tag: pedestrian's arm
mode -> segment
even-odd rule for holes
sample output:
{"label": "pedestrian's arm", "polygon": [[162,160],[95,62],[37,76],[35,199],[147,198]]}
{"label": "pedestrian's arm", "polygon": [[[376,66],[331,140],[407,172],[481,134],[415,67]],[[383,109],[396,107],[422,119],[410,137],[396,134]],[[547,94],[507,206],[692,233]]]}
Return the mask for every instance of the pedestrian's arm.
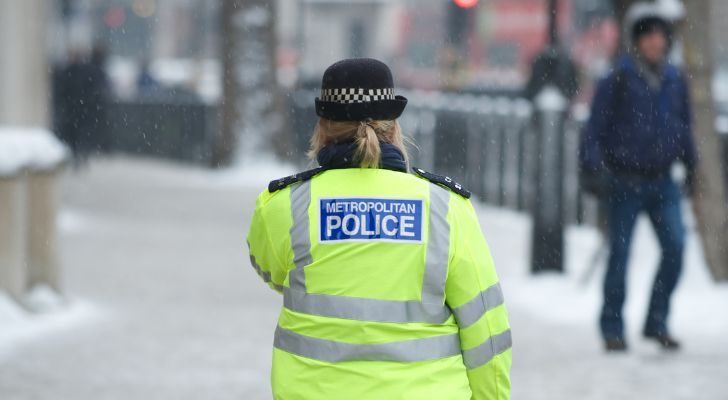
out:
{"label": "pedestrian's arm", "polygon": [[580,163],[583,170],[588,173],[596,173],[601,170],[603,162],[603,138],[607,133],[615,115],[615,103],[614,99],[615,93],[615,76],[609,76],[598,83],[592,103],[590,115],[583,132],[580,154]]}
{"label": "pedestrian's arm", "polygon": [[276,248],[271,240],[270,227],[265,217],[266,210],[264,206],[266,198],[270,195],[265,192],[258,197],[247,238],[251,264],[253,268],[258,274],[270,287],[279,292],[283,291],[283,282],[285,278],[285,271],[284,264],[280,257],[280,253]]}
{"label": "pedestrian's arm", "polygon": [[451,220],[453,245],[446,287],[446,303],[452,309],[458,324],[462,352],[472,393],[472,400],[505,400],[510,398],[511,335],[507,311],[505,307],[499,282],[487,244],[480,229],[475,212],[469,201],[458,197],[453,202],[466,202],[460,207],[451,207]]}
{"label": "pedestrian's arm", "polygon": [[682,140],[682,160],[686,167],[689,173],[693,173],[694,170],[697,163],[697,152],[694,139],[693,130],[691,100],[688,85],[684,78],[681,79],[683,92],[681,97],[683,102],[682,107],[681,119],[683,124],[683,131],[681,136]]}

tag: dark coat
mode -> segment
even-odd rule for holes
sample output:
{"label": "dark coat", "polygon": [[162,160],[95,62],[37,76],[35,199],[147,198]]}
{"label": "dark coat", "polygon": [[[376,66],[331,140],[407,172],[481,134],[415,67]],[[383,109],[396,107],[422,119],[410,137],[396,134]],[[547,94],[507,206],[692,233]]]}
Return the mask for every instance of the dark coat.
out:
{"label": "dark coat", "polygon": [[696,164],[696,152],[692,134],[690,104],[687,84],[682,74],[675,66],[665,64],[659,89],[652,88],[641,74],[633,58],[625,55],[617,62],[613,71],[598,84],[591,111],[591,115],[582,138],[580,159],[582,167],[586,172],[600,172],[606,167],[612,174],[650,177],[668,174],[674,161],[682,161],[690,171]]}

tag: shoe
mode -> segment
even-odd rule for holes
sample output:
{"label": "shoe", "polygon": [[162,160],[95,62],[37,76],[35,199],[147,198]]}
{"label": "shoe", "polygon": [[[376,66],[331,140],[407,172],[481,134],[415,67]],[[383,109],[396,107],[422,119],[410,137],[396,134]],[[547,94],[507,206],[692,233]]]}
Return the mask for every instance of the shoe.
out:
{"label": "shoe", "polygon": [[605,339],[605,348],[607,352],[623,352],[627,351],[627,345],[623,338],[616,337],[614,338],[609,338]]}
{"label": "shoe", "polygon": [[644,336],[649,340],[653,340],[657,342],[663,350],[675,351],[680,349],[680,343],[671,336],[665,333],[659,334],[645,334]]}

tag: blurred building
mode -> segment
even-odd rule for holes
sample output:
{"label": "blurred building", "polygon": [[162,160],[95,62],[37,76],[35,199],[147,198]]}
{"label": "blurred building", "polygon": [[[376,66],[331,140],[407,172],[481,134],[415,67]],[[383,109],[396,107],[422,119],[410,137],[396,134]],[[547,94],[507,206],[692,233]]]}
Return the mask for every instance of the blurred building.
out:
{"label": "blurred building", "polygon": [[29,0],[18,2],[7,0],[0,0],[0,89],[0,124],[20,126],[46,127],[49,122],[49,112],[46,100],[49,98],[49,87],[47,47],[42,44],[46,41],[47,12],[44,0]]}
{"label": "blurred building", "polygon": [[278,4],[281,45],[283,49],[296,49],[298,53],[298,72],[303,80],[316,79],[327,66],[339,59],[353,57],[372,57],[388,60],[394,55],[400,32],[400,27],[397,18],[402,7],[402,1],[372,0],[317,0],[285,1],[279,0]]}
{"label": "blurred building", "polygon": [[728,2],[724,0],[712,0],[713,11],[712,9],[713,19],[712,24],[713,32],[714,52],[716,63],[722,67],[728,69],[728,47],[723,40],[724,38],[728,38]]}
{"label": "blurred building", "polygon": [[[445,86],[459,90],[500,87],[518,88],[527,77],[532,59],[542,48],[546,40],[547,23],[546,0],[481,0],[472,9],[458,10],[453,1],[431,0],[276,0],[276,12],[278,80],[285,87],[316,82],[327,65],[342,58],[365,56],[381,59],[391,64],[402,86],[437,89]],[[163,84],[186,85],[211,102],[217,101],[221,92],[219,58],[221,49],[219,39],[220,1],[190,0],[62,0],[53,3],[52,12],[55,17],[52,58],[61,63],[70,51],[87,51],[96,44],[105,45],[110,55],[108,68],[119,94],[127,97],[134,94],[132,86],[142,64],[149,60],[150,70]],[[599,45],[614,34],[604,22],[609,10],[607,0],[560,0],[560,30],[568,48],[575,50],[577,59],[603,64],[610,47]]]}
{"label": "blurred building", "polygon": [[[283,87],[315,84],[325,67],[342,58],[364,56],[382,59],[392,66],[401,86],[437,89],[445,87],[460,90],[514,89],[521,86],[528,75],[532,59],[543,47],[547,39],[547,13],[545,0],[480,0],[474,8],[457,12],[453,1],[433,0],[275,0],[276,13],[278,80]],[[110,55],[109,70],[121,96],[133,94],[132,86],[141,64],[149,60],[150,70],[163,84],[188,86],[211,103],[217,101],[221,92],[220,79],[220,1],[198,0],[61,0],[52,3],[55,27],[50,48],[53,61],[63,60],[70,50],[84,50],[100,43],[108,48]],[[608,67],[620,29],[613,17],[610,0],[559,0],[559,29],[563,44],[587,75],[587,80],[600,75]],[[716,22],[728,14],[728,2],[714,0]],[[728,48],[716,41],[716,56],[721,63],[728,63]],[[728,24],[715,23],[716,38],[728,36]],[[659,0],[673,8],[680,3],[676,0]]]}

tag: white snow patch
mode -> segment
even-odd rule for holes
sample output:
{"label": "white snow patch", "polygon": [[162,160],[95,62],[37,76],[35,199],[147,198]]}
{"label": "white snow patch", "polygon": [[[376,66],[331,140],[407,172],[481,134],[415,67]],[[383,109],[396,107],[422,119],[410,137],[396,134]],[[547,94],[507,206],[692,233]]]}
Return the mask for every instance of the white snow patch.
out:
{"label": "white snow patch", "polygon": [[720,134],[724,135],[728,135],[728,116],[722,115],[717,117],[716,116],[715,127],[716,131]]}
{"label": "white snow patch", "polygon": [[190,176],[187,182],[195,186],[206,186],[216,188],[238,188],[243,187],[263,190],[267,186],[270,181],[294,174],[301,170],[292,164],[283,163],[272,156],[258,157],[255,161],[247,161],[239,163],[228,168],[217,170],[200,170]]}
{"label": "white snow patch", "polygon": [[28,300],[37,307],[46,307],[46,312],[34,313],[22,308],[4,292],[0,291],[0,348],[0,358],[12,352],[18,347],[27,342],[76,327],[81,324],[92,321],[100,315],[97,309],[90,304],[77,300],[67,300],[60,302],[60,297],[54,294],[50,294],[48,290],[40,288],[35,294],[31,294]]}
{"label": "white snow patch", "polygon": [[14,323],[21,321],[25,318],[25,311],[12,299],[3,291],[0,291],[0,326],[6,327]]}
{"label": "white snow patch", "polygon": [[89,228],[89,223],[88,218],[81,213],[70,209],[63,209],[58,213],[57,220],[57,225],[61,232],[74,234],[85,231]]}
{"label": "white snow patch", "polygon": [[561,112],[567,109],[568,105],[568,99],[562,94],[560,90],[554,86],[550,85],[545,87],[537,96],[535,100],[536,108],[540,110],[552,112]]}
{"label": "white snow patch", "polygon": [[265,7],[255,6],[244,12],[235,22],[241,23],[244,29],[253,27],[257,28],[265,26],[268,22],[270,16]]}
{"label": "white snow patch", "polygon": [[[565,235],[565,274],[544,273],[536,275],[529,274],[531,222],[526,215],[482,205],[476,205],[482,226],[503,284],[507,302],[515,308],[531,312],[535,318],[552,323],[596,329],[597,316],[602,303],[602,280],[606,266],[606,255],[600,259],[595,270],[589,271],[595,253],[599,247],[605,245],[596,229],[584,226],[568,228]],[[678,336],[699,337],[718,337],[728,332],[728,318],[715,316],[724,315],[723,309],[728,303],[728,285],[715,283],[711,278],[700,247],[699,236],[695,231],[692,214],[686,204],[685,218],[688,231],[683,274],[673,298],[673,306],[670,325]],[[631,335],[638,336],[646,313],[654,276],[660,257],[659,246],[648,219],[643,216],[638,222],[633,240],[628,272],[628,293],[625,308],[626,324]]]}
{"label": "white snow patch", "polygon": [[66,301],[56,292],[51,288],[46,285],[37,285],[24,297],[24,303],[29,309],[35,313],[47,313],[61,310],[66,305]]}
{"label": "white snow patch", "polygon": [[27,168],[44,170],[53,168],[64,161],[68,155],[68,150],[53,134],[43,128],[32,128],[0,126],[0,175],[12,175],[23,169]]}

